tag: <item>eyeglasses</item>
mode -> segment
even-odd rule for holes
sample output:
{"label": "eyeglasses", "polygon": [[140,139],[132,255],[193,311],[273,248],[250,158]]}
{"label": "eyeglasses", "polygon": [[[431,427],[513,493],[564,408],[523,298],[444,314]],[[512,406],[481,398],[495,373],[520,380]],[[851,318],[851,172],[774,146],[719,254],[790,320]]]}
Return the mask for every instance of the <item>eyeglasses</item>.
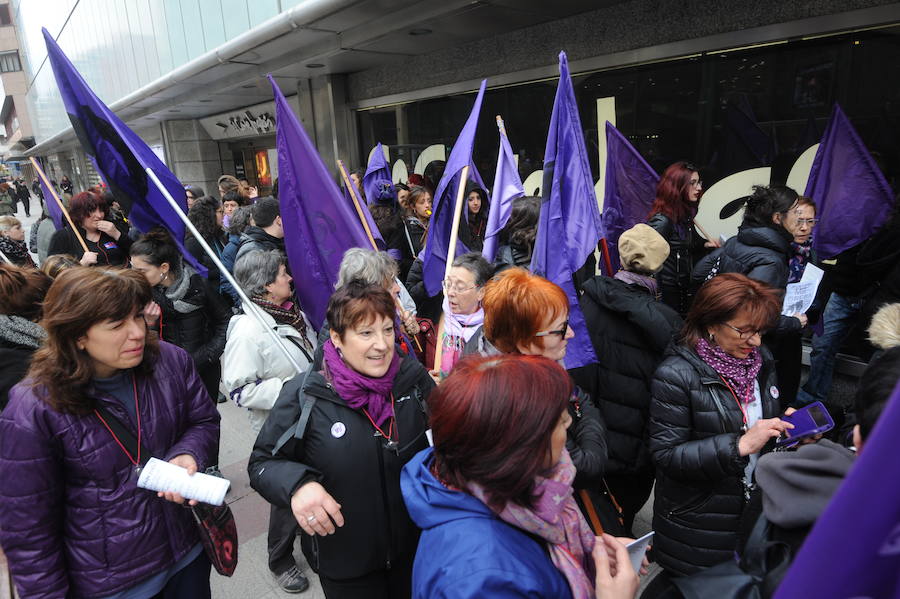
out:
{"label": "eyeglasses", "polygon": [[695,181],[690,181],[690,185],[693,187],[701,187],[703,186],[703,182],[702,180],[699,180]]}
{"label": "eyeglasses", "polygon": [[819,219],[815,218],[806,219],[798,218],[797,221],[798,226],[802,226],[807,225],[814,228],[819,221]]}
{"label": "eyeglasses", "polygon": [[721,323],[738,333],[741,340],[747,340],[751,338],[756,335],[760,335],[760,338],[768,332],[767,330],[753,330],[745,331],[727,323]]}
{"label": "eyeglasses", "polygon": [[470,287],[465,287],[459,282],[454,282],[446,279],[442,281],[442,286],[444,290],[448,291],[452,290],[457,293],[464,293],[471,290],[476,289],[479,285],[468,286]]}
{"label": "eyeglasses", "polygon": [[569,326],[569,322],[568,318],[564,322],[560,330],[553,330],[540,332],[533,335],[536,337],[541,337],[553,335],[559,335],[560,339],[564,339],[568,331]]}

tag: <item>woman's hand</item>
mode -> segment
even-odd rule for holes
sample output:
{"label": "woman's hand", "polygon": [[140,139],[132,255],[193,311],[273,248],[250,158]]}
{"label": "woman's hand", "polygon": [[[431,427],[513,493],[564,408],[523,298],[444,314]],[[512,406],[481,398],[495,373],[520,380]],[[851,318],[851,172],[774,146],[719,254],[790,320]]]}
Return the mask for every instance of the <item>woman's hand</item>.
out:
{"label": "woman's hand", "polygon": [[805,327],[808,323],[808,319],[806,314],[804,314],[796,313],[792,315],[792,317],[797,319],[800,321],[801,327]]}
{"label": "woman's hand", "polygon": [[[649,569],[650,563],[646,555],[648,551],[652,548],[652,545],[648,545],[644,556],[642,560],[641,568],[639,574],[643,576],[649,574]],[[626,551],[628,546],[628,545],[637,540],[630,537],[614,537],[615,540],[620,544],[626,547]]]}
{"label": "woman's hand", "polygon": [[442,379],[441,378],[440,373],[437,369],[428,371],[429,376],[430,376],[436,385],[440,384]]}
{"label": "woman's hand", "polygon": [[[187,470],[188,475],[194,475],[197,471],[197,465],[195,459],[188,454],[181,454],[169,460],[169,463],[179,466]],[[158,492],[158,497],[160,497],[178,504],[182,504],[186,501],[180,494],[172,492]],[[192,506],[197,505],[197,500],[191,500],[187,503]]]}
{"label": "woman's hand", "polygon": [[770,419],[759,419],[739,440],[738,447],[740,456],[746,456],[760,451],[771,438],[781,436],[785,430],[793,429],[794,425],[777,418]]}
{"label": "woman's hand", "polygon": [[113,238],[114,240],[118,240],[121,236],[121,232],[111,221],[102,220],[97,223],[97,229],[102,232]]}
{"label": "woman's hand", "polygon": [[152,325],[156,324],[159,319],[161,315],[161,309],[157,303],[150,301],[145,307],[143,312],[145,321],[148,325]]}
{"label": "woman's hand", "polygon": [[250,199],[254,199],[258,197],[259,195],[258,188],[254,186],[249,186],[248,196]]}
{"label": "woman's hand", "polygon": [[309,482],[300,487],[291,498],[291,508],[294,516],[300,526],[306,534],[324,536],[332,534],[336,531],[335,526],[340,527],[344,526],[344,520],[340,510],[341,506],[334,499],[318,482]]}
{"label": "woman's hand", "polygon": [[98,256],[97,253],[88,251],[83,254],[79,262],[83,266],[90,266],[96,264]]}
{"label": "woman's hand", "polygon": [[596,569],[596,599],[633,599],[639,586],[639,580],[631,564],[626,547],[610,535],[605,534],[601,537],[596,537],[595,545],[592,553]]}
{"label": "woman's hand", "polygon": [[409,311],[400,309],[399,313],[402,324],[405,331],[408,335],[413,336],[417,335],[420,331],[420,328],[416,319],[416,315]]}

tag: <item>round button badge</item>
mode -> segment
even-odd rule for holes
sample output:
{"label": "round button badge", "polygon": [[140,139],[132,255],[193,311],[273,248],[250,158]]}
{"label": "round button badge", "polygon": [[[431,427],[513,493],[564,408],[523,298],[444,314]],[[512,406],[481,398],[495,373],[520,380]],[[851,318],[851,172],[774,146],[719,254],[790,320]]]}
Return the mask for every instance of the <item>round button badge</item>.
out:
{"label": "round button badge", "polygon": [[344,423],[340,422],[337,422],[332,425],[331,429],[331,433],[334,438],[341,438],[346,432],[346,427]]}
{"label": "round button badge", "polygon": [[778,399],[780,394],[779,390],[778,390],[777,386],[773,385],[770,388],[770,392],[771,396],[775,399]]}

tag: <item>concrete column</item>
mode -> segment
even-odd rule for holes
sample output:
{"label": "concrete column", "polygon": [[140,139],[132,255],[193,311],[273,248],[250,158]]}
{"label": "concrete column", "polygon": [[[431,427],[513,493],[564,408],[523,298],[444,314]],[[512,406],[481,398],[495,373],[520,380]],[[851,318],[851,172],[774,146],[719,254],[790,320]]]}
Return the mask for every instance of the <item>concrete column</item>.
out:
{"label": "concrete column", "polygon": [[[357,129],[356,114],[348,105],[346,75],[324,75],[310,80],[310,94],[312,101],[313,127],[306,130],[315,132],[315,142],[320,155],[328,168],[337,171],[336,160],[342,159],[348,168],[364,165],[364,158],[360,152]],[[304,100],[301,93],[301,116],[303,113]]]}
{"label": "concrete column", "polygon": [[184,185],[195,185],[201,187],[209,195],[217,195],[216,181],[223,171],[220,161],[218,144],[211,139],[198,120],[171,120],[163,123],[163,142],[169,167]]}

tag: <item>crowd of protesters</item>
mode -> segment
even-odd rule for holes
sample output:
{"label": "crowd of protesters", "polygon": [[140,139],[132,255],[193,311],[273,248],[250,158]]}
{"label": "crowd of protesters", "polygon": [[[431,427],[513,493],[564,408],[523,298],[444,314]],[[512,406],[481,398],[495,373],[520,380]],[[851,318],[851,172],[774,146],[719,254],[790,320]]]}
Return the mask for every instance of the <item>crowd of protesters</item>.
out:
{"label": "crowd of protesters", "polygon": [[[219,402],[231,401],[247,412],[247,425],[257,436],[248,464],[250,484],[271,504],[267,540],[268,566],[281,589],[298,594],[310,586],[292,552],[297,538],[328,599],[465,597],[632,598],[650,560],[662,567],[643,597],[679,597],[705,571],[757,549],[759,523],[788,546],[788,563],[852,465],[900,376],[899,209],[873,238],[838,257],[806,313],[782,314],[785,288],[801,279],[807,265],[823,266],[811,247],[816,205],[787,186],[759,186],[740,202],[744,217],[735,237],[709,240],[693,223],[704,191],[698,168],[680,161],[664,171],[649,215],[618,238],[618,271],[580,280],[580,303],[598,362],[567,371],[563,365],[571,330],[568,298],[560,286],[529,271],[541,206],[535,196],[516,199],[493,263],[481,256],[491,199],[483,188],[469,186],[459,237],[471,251],[455,257],[436,297],[425,292],[422,254],[431,217],[433,183],[419,174],[394,187],[387,181],[368,202],[388,251],[350,249],[344,256],[324,322],[312,321],[297,298],[278,200],[228,174],[218,178],[216,196],[192,185],[185,188],[189,219],[198,233],[177,241],[163,228],[137,233],[110,193],[98,187],[76,193],[67,177],[60,183],[73,225],[41,235],[46,216],[35,224],[31,253],[14,206],[29,189],[17,181],[0,195],[0,312],[0,540],[21,597],[209,598],[211,565],[184,497],[172,492],[152,493],[137,487],[137,473],[151,453],[194,474],[219,463]],[[854,323],[871,331],[873,357],[849,412],[828,401],[835,355]],[[813,401],[823,401],[840,425],[831,433],[776,452],[774,444],[794,427],[785,417]],[[653,541],[638,573],[627,554],[636,518],[653,493]],[[812,339],[812,371],[801,388],[803,342],[817,322],[825,333]],[[117,436],[122,426],[137,437],[136,454]],[[237,288],[219,270],[204,245],[225,265]],[[784,571],[765,573],[773,589]],[[363,192],[358,171],[350,179]]]}

